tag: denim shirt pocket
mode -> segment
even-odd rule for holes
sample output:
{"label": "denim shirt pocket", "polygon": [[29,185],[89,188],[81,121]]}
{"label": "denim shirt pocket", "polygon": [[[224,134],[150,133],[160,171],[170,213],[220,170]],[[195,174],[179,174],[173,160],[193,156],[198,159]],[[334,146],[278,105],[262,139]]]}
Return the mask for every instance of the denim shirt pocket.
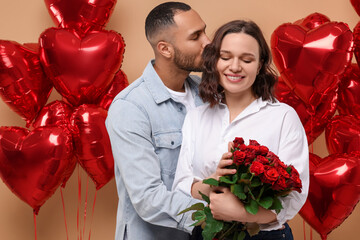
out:
{"label": "denim shirt pocket", "polygon": [[179,131],[165,132],[154,134],[155,151],[158,156],[160,162],[161,172],[161,176],[163,181],[169,190],[171,189],[177,165],[178,158],[180,150],[182,139],[182,134],[180,129]]}

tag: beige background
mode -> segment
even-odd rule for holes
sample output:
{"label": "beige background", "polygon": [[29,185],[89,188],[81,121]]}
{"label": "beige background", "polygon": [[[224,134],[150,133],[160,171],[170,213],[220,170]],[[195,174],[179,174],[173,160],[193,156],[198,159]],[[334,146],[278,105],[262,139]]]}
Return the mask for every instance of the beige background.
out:
{"label": "beige background", "polygon": [[[184,2],[188,3],[199,12],[208,27],[207,31],[210,37],[215,29],[227,21],[240,18],[253,19],[263,30],[268,43],[272,33],[281,23],[293,22],[315,12],[324,14],[334,21],[346,22],[352,30],[360,19],[349,0],[220,0],[193,0]],[[75,171],[63,192],[69,240],[82,239],[89,239],[89,232],[91,228],[91,239],[97,240],[110,239],[114,238],[117,198],[114,179],[97,192],[97,196],[94,214],[92,218],[92,209],[95,190],[93,182],[89,180],[83,171],[80,169]],[[144,20],[148,12],[156,5],[165,1],[143,0],[119,1],[105,29],[120,32],[126,41],[125,57],[122,68],[131,82],[141,74],[148,61],[152,56],[152,51],[144,36]],[[0,0],[0,40],[12,40],[20,43],[37,42],[40,34],[46,29],[55,26],[46,9],[44,1],[38,0]],[[20,200],[0,180],[0,239],[9,240],[15,240],[34,239],[34,222],[32,210],[29,206]],[[37,223],[37,240],[67,239],[60,189],[55,194],[42,206],[36,219]],[[331,233],[327,239],[332,240],[345,239],[352,240],[359,239],[360,229],[359,230],[360,211],[358,206],[345,222]],[[0,100],[0,126],[18,126],[25,127],[25,122],[6,105]],[[300,216],[296,216],[290,223],[296,239],[310,239],[310,229]],[[324,142],[323,134],[313,145],[313,152],[323,157],[328,155]],[[49,102],[61,98],[54,90],[50,97]],[[81,201],[78,200],[78,179],[81,179]],[[312,230],[313,240],[320,240],[319,234]],[[80,226],[77,228],[77,211],[80,211],[79,216]],[[84,218],[84,210],[87,202],[86,220]],[[88,189],[87,201],[85,201],[86,189]]]}

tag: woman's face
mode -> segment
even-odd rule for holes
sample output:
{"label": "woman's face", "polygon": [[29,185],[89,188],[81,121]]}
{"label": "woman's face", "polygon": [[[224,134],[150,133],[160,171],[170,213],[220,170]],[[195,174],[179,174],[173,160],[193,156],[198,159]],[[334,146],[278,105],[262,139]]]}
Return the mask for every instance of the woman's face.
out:
{"label": "woman's face", "polygon": [[238,96],[242,95],[244,96],[249,94],[253,95],[251,87],[255,81],[258,72],[260,68],[259,45],[255,38],[245,33],[231,33],[224,36],[220,49],[220,56],[217,63],[217,67],[220,77],[220,84],[224,89],[226,95],[234,95]]}

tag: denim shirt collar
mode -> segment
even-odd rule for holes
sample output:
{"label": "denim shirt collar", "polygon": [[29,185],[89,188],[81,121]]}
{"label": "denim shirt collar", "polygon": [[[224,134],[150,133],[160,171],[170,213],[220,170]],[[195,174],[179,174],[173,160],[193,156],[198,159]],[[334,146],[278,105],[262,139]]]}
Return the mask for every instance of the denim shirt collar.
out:
{"label": "denim shirt collar", "polygon": [[[144,71],[143,75],[144,81],[155,102],[159,104],[172,98],[171,94],[169,92],[164,84],[156,72],[153,66],[155,62],[154,58],[153,60],[149,61],[149,62]],[[189,75],[186,79],[186,80],[189,84],[192,93],[195,100],[195,105],[198,106],[202,104],[202,100],[199,96],[198,87],[200,80],[197,82],[195,78],[194,79],[190,76]]]}

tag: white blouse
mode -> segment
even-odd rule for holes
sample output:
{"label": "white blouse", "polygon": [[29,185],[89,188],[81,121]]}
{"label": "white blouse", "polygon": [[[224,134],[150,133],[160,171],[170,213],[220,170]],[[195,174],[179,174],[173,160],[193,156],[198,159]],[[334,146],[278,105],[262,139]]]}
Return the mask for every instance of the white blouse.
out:
{"label": "white blouse", "polygon": [[256,140],[262,145],[266,146],[279,157],[281,161],[288,165],[292,164],[296,168],[300,175],[302,182],[302,193],[292,191],[286,198],[280,198],[283,208],[277,216],[278,221],[274,223],[261,225],[261,230],[272,230],[281,228],[284,223],[294,217],[305,203],[308,194],[309,180],[309,154],[306,134],[298,116],[294,109],[287,105],[279,102],[273,103],[259,99],[254,101],[230,123],[230,117],[228,108],[224,103],[211,108],[206,104],[189,111],[185,119],[183,127],[183,139],[173,186],[173,190],[181,191],[191,196],[191,186],[194,181],[204,179],[214,173],[223,153],[228,151],[228,142],[233,141],[237,137],[242,137],[248,145],[249,139]]}

